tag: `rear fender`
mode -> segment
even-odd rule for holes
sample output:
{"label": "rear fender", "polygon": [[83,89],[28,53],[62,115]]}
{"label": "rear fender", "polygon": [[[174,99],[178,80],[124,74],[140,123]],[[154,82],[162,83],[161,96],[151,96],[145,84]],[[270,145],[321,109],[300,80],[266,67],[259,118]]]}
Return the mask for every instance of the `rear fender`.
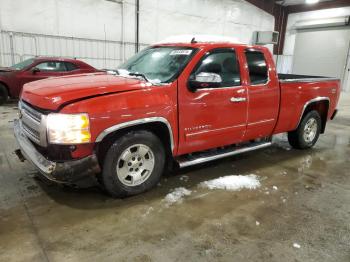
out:
{"label": "rear fender", "polygon": [[319,97],[312,99],[305,103],[303,110],[298,122],[297,127],[298,127],[304,116],[309,112],[313,110],[315,110],[320,114],[322,122],[321,133],[324,133],[327,121],[328,112],[329,108],[330,100],[328,97]]}

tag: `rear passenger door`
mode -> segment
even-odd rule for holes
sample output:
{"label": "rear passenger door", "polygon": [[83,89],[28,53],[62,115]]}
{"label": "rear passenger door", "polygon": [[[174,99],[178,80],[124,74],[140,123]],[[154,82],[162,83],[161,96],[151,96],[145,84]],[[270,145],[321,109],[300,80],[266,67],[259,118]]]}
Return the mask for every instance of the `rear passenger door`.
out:
{"label": "rear passenger door", "polygon": [[[236,52],[233,48],[221,48],[219,49],[214,49],[204,54],[194,67],[185,81],[179,80],[179,154],[183,154],[218,147],[235,143],[242,141],[246,127],[247,113],[247,100],[245,87],[241,85],[240,68]],[[195,79],[201,73],[212,73],[220,76],[222,81],[218,84],[203,83],[194,89],[189,86],[191,79]]]}
{"label": "rear passenger door", "polygon": [[248,83],[247,87],[248,91],[248,110],[247,129],[244,140],[248,140],[263,137],[270,136],[276,124],[279,110],[279,101],[280,95],[279,84],[277,79],[272,56],[266,49],[245,49],[244,56],[246,60],[246,67],[248,78]]}

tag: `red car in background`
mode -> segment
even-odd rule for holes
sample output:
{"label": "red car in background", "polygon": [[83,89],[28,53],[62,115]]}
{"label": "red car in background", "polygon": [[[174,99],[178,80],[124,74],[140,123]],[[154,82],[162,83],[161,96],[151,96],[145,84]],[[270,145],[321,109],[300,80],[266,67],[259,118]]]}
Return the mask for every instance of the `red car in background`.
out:
{"label": "red car in background", "polygon": [[23,61],[10,67],[4,68],[0,68],[0,105],[6,102],[8,98],[18,98],[24,84],[29,82],[51,77],[55,77],[76,74],[97,72],[98,70],[84,62],[75,59],[51,57],[35,57]]}

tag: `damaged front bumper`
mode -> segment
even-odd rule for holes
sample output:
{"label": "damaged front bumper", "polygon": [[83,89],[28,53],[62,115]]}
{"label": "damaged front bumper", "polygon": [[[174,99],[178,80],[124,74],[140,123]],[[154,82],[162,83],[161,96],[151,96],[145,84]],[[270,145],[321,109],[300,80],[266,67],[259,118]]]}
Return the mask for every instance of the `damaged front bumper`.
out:
{"label": "damaged front bumper", "polygon": [[37,150],[29,139],[25,136],[21,130],[20,124],[18,120],[15,120],[14,125],[14,131],[15,137],[20,148],[16,153],[22,161],[25,159],[32,163],[40,172],[43,175],[48,179],[55,182],[62,183],[73,183],[87,176],[91,175],[95,175],[101,171],[96,155],[92,155],[78,160],[67,161],[63,162],[57,162],[51,161],[46,158]]}

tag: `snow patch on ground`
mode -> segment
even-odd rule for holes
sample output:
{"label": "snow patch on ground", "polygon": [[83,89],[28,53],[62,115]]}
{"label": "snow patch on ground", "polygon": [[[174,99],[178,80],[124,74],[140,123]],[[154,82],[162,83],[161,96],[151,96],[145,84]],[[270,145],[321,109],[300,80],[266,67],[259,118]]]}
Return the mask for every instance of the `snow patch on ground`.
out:
{"label": "snow patch on ground", "polygon": [[293,247],[299,249],[301,248],[300,244],[296,243],[293,243]]}
{"label": "snow patch on ground", "polygon": [[154,208],[153,207],[149,207],[146,212],[146,213],[143,214],[142,217],[146,217],[147,216],[153,211],[154,211]]}
{"label": "snow patch on ground", "polygon": [[203,188],[214,189],[221,189],[233,191],[238,191],[242,189],[255,189],[259,187],[261,185],[257,175],[252,174],[250,175],[245,176],[239,175],[234,175],[222,177],[200,183],[199,186]]}
{"label": "snow patch on ground", "polygon": [[287,171],[283,171],[278,174],[285,176],[287,175]]}
{"label": "snow patch on ground", "polygon": [[172,192],[166,195],[165,199],[164,199],[167,204],[170,205],[177,203],[181,203],[182,202],[184,197],[187,196],[191,195],[192,191],[189,190],[183,187],[178,187],[180,188],[175,188]]}
{"label": "snow patch on ground", "polygon": [[181,181],[188,182],[189,178],[189,176],[185,175],[183,175],[179,178]]}

